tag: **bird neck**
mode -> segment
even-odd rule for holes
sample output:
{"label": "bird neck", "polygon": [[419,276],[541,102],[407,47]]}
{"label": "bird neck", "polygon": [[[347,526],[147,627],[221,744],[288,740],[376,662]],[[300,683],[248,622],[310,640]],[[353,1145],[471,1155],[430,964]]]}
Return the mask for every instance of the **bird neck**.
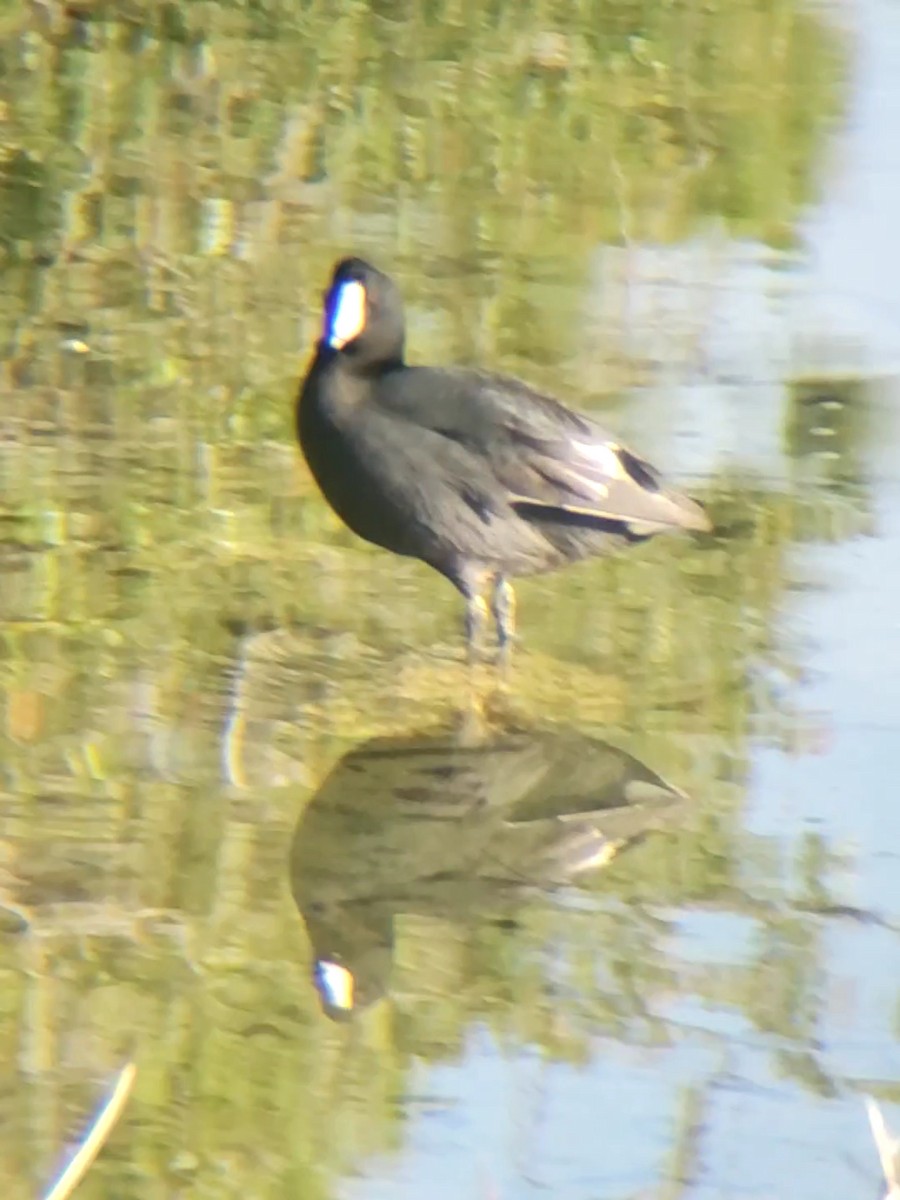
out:
{"label": "bird neck", "polygon": [[320,343],[318,356],[321,366],[329,369],[342,379],[360,381],[368,384],[386,375],[405,367],[402,347],[394,354],[386,356],[381,352],[377,357],[366,354],[363,349],[355,350],[351,348],[343,351],[337,351]]}

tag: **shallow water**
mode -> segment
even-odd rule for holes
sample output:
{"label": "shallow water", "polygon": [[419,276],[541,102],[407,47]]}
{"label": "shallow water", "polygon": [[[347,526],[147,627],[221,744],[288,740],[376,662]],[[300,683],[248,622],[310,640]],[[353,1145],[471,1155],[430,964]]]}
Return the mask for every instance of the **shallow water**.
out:
{"label": "shallow water", "polygon": [[[861,1098],[872,1093],[900,1129],[900,846],[891,784],[898,733],[900,285],[893,228],[900,205],[900,13],[886,0],[802,12],[789,4],[546,6],[538,12],[452,0],[443,5],[159,6],[152,18],[125,4],[0,9],[0,332],[0,974],[0,1175],[10,1198],[40,1195],[123,1060],[139,1067],[127,1111],[80,1195],[421,1196],[876,1195],[879,1172]],[[332,259],[354,248],[396,273],[408,298],[413,355],[514,371],[599,414],[709,503],[716,537],[668,541],[520,586],[523,645],[507,685],[462,665],[458,597],[426,569],[358,545],[319,501],[291,441],[291,401]],[[329,1021],[311,976],[314,954],[337,956],[355,971],[355,1016]],[[609,845],[605,868],[560,881],[590,842],[547,815],[570,807],[596,816]]]}

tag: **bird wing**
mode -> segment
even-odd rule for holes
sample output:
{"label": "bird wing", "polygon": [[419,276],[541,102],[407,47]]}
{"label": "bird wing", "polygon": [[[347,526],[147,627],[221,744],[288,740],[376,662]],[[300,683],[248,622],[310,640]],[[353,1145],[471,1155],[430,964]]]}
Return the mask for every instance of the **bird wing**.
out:
{"label": "bird wing", "polygon": [[709,521],[701,507],[687,497],[667,487],[659,473],[648,463],[611,438],[601,435],[584,440],[573,438],[541,446],[532,446],[526,459],[532,475],[537,477],[537,486],[510,492],[510,502],[521,515],[546,520],[566,520],[570,522],[612,521],[626,524],[634,535],[648,534],[669,527],[709,530]]}
{"label": "bird wing", "polygon": [[[427,394],[428,403],[415,405],[415,421],[468,450],[481,464],[487,463],[494,477],[506,490],[508,501],[521,516],[538,521],[604,527],[611,521],[639,536],[674,527],[707,531],[711,525],[701,506],[667,486],[659,472],[591,420],[517,380],[473,371],[415,368],[405,374],[419,396]],[[403,394],[391,401],[403,407]]]}

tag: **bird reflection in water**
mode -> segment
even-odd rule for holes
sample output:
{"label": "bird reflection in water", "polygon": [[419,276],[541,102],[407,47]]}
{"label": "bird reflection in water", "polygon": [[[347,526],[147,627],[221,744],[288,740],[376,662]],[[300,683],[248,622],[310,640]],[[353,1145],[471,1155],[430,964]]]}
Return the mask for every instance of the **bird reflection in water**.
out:
{"label": "bird reflection in water", "polygon": [[598,867],[663,823],[669,823],[687,797],[628,753],[566,727],[498,732],[477,743],[445,729],[398,737],[379,737],[356,746],[339,760],[304,811],[293,837],[290,861],[291,888],[314,950],[313,976],[325,1014],[343,1020],[372,1004],[389,990],[397,917],[430,916],[464,926],[490,919],[511,921],[530,890],[555,887]]}

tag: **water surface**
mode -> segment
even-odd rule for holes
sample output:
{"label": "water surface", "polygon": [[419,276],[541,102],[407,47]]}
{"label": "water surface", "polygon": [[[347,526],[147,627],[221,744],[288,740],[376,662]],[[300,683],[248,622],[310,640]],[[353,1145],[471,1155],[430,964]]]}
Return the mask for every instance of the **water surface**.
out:
{"label": "water surface", "polygon": [[[138,1062],[136,1092],[83,1195],[421,1196],[874,1195],[878,1176],[860,1096],[874,1093],[898,1127],[900,858],[891,783],[897,733],[897,273],[894,268],[900,23],[888,0],[823,11],[790,4],[518,4],[205,4],[0,7],[0,888],[1,1174],[10,1198],[38,1195],[124,1058]],[[395,273],[408,300],[412,356],[510,370],[603,417],[705,499],[718,524],[715,538],[673,540],[521,586],[523,646],[505,693],[487,670],[473,682],[461,662],[459,598],[427,569],[359,545],[321,504],[292,444],[291,405],[332,259],[353,249]],[[604,869],[561,885],[557,841],[533,840],[538,820],[572,797],[601,809],[618,852]],[[325,933],[359,962],[355,1016],[329,1021],[311,975]]]}

